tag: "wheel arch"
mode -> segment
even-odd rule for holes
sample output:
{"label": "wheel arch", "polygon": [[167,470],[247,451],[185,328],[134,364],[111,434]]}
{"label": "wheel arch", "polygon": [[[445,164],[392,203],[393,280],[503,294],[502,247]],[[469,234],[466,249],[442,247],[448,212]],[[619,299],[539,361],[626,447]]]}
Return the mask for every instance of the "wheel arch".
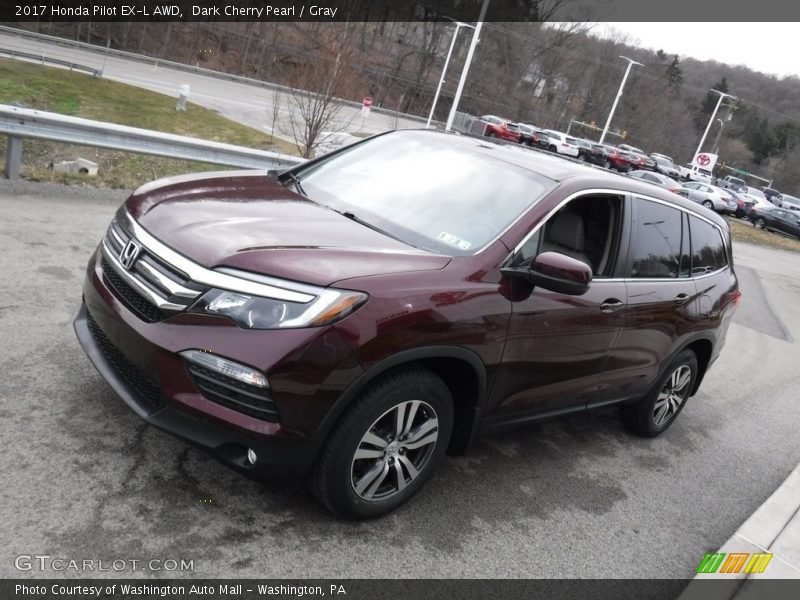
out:
{"label": "wheel arch", "polygon": [[714,344],[715,339],[709,334],[695,337],[680,348],[676,355],[687,349],[692,350],[697,358],[698,366],[698,373],[692,390],[690,395],[692,396],[697,392],[708,369],[713,355]]}
{"label": "wheel arch", "polygon": [[468,448],[476,434],[485,402],[487,385],[486,367],[480,357],[474,352],[466,348],[455,346],[429,346],[401,351],[382,360],[368,368],[342,393],[321,424],[318,445],[320,449],[336,423],[357,398],[369,385],[389,372],[405,367],[417,365],[425,367],[442,379],[449,389],[453,399],[454,417],[453,431],[447,452],[452,455],[463,454]]}

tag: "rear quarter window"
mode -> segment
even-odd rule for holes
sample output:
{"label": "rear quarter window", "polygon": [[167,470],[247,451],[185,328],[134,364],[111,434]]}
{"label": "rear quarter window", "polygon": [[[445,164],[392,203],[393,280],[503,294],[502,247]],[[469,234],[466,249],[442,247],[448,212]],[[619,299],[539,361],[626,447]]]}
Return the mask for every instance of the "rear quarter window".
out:
{"label": "rear quarter window", "polygon": [[692,274],[695,276],[716,271],[725,267],[728,263],[722,236],[719,230],[709,223],[694,216],[690,216],[690,228],[692,263]]}

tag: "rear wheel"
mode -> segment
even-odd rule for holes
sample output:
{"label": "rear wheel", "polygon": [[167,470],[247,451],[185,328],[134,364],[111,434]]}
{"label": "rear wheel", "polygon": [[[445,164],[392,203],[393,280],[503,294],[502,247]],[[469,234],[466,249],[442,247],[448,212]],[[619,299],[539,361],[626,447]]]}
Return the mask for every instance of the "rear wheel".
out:
{"label": "rear wheel", "polygon": [[754,227],[762,230],[766,229],[766,221],[761,217],[759,217],[755,219],[754,223]]}
{"label": "rear wheel", "polygon": [[623,416],[626,423],[634,432],[643,437],[655,437],[667,429],[674,421],[685,405],[693,390],[698,372],[698,365],[696,356],[693,351],[688,349],[683,351],[673,360],[648,393],[639,403],[623,407]]}
{"label": "rear wheel", "polygon": [[487,134],[487,137],[494,138],[496,137],[496,133],[491,131]]}
{"label": "rear wheel", "polygon": [[453,415],[452,400],[449,390],[442,380],[427,369],[418,367],[395,372],[372,385],[351,407],[332,432],[311,475],[312,492],[333,512],[343,517],[354,519],[374,518],[387,514],[411,498],[424,484],[443,457],[452,431]]}

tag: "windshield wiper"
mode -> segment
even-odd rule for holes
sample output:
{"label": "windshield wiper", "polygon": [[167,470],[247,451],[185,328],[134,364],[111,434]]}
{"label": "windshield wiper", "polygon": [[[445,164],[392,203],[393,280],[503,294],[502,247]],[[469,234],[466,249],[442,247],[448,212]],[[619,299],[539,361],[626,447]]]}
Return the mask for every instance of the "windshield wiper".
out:
{"label": "windshield wiper", "polygon": [[378,227],[373,224],[363,220],[358,217],[352,212],[344,210],[339,210],[329,207],[328,208],[349,219],[357,223],[405,244],[415,247],[407,241]]}
{"label": "windshield wiper", "polygon": [[285,176],[292,181],[296,188],[299,193],[304,196],[308,197],[304,189],[303,188],[300,180],[294,173],[288,172]]}

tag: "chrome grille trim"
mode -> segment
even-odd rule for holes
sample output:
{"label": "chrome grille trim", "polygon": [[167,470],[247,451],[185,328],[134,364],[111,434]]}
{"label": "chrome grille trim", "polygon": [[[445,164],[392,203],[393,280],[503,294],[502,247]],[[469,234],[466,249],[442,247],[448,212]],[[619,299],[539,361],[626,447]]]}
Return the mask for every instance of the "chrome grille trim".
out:
{"label": "chrome grille trim", "polygon": [[[199,265],[165,245],[150,234],[133,219],[127,211],[120,211],[119,216],[122,226],[128,230],[134,238],[142,244],[146,252],[187,275],[191,281],[216,288],[285,301],[305,304],[315,299],[323,290],[315,287],[262,276],[258,276],[259,282],[241,278],[230,274],[208,269]],[[122,267],[117,260],[115,266]]]}
{"label": "chrome grille trim", "polygon": [[163,274],[149,263],[146,257],[138,259],[135,265],[136,271],[168,292],[171,296],[175,296],[188,299],[196,299],[202,292],[199,290],[194,290],[183,286]]}
{"label": "chrome grille trim", "polygon": [[176,311],[181,311],[187,308],[187,305],[177,304],[169,301],[155,292],[148,286],[143,283],[129,271],[124,268],[120,263],[112,248],[110,248],[107,238],[101,242],[101,250],[104,257],[117,274],[150,302],[161,310]]}

